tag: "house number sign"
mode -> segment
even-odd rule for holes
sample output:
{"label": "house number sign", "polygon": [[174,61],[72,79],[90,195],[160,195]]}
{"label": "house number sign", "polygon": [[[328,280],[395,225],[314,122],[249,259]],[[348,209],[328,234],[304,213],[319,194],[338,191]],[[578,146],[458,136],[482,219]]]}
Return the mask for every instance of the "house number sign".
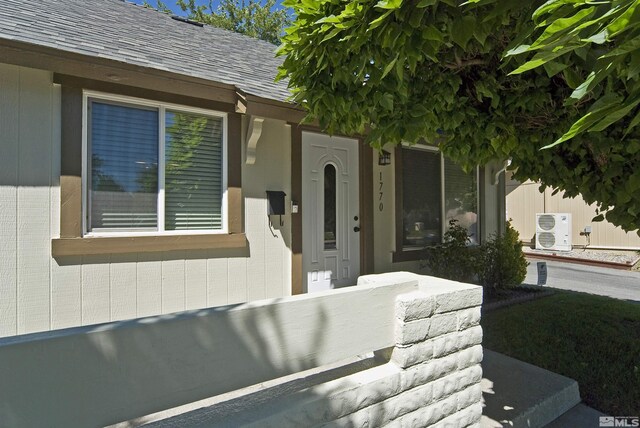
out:
{"label": "house number sign", "polygon": [[380,171],[379,176],[379,211],[382,212],[384,207],[383,200],[383,184],[384,184],[382,171]]}

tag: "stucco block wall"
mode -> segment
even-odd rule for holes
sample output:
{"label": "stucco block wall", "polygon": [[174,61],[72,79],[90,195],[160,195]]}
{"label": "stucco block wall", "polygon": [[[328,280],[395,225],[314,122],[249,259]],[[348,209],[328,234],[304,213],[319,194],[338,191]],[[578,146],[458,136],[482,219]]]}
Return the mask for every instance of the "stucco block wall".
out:
{"label": "stucco block wall", "polygon": [[[422,276],[421,290],[397,296],[395,307],[395,343],[390,361],[380,366],[316,386],[269,404],[248,426],[255,427],[289,427],[322,425],[328,427],[356,426],[443,427],[462,427],[479,423],[482,413],[482,392],[480,384],[482,377],[482,330],[479,324],[482,288]],[[359,278],[359,285],[377,285],[398,283],[416,276],[392,273],[383,275],[371,275]],[[252,418],[246,415],[239,419],[231,419],[232,424],[237,421],[248,422]]]}
{"label": "stucco block wall", "polygon": [[[403,272],[361,277],[356,287],[185,312],[168,316],[160,316],[0,339],[0,420],[13,427],[54,426],[74,427],[103,426],[134,420],[133,426],[166,418],[160,426],[254,426],[258,427],[355,426],[466,426],[478,422],[481,415],[480,365],[483,355],[478,313],[482,298],[482,287]],[[376,362],[358,357],[377,350],[392,358]],[[416,322],[426,326],[427,334],[415,335]],[[428,327],[438,324],[437,331]]]}
{"label": "stucco block wall", "polygon": [[536,223],[536,213],[572,213],[572,244],[580,246],[587,244],[587,237],[579,235],[586,225],[592,227],[590,246],[607,248],[635,250],[640,249],[640,237],[634,232],[627,232],[606,221],[596,222],[591,221],[596,215],[596,207],[585,202],[581,196],[572,199],[564,197],[564,192],[559,192],[553,196],[553,189],[547,188],[541,193],[539,189],[540,183],[529,181],[522,183],[512,179],[508,175],[506,184],[507,216],[512,219],[512,224],[519,233],[522,241],[535,243]]}
{"label": "stucco block wall", "polygon": [[0,337],[241,302],[257,299],[285,296],[291,294],[290,214],[283,217],[285,225],[269,228],[265,190],[281,190],[290,195],[290,130],[284,122],[266,120],[258,149],[255,165],[243,165],[244,224],[249,244],[249,251],[214,250],[119,254],[54,258],[51,254],[51,238],[59,236],[60,174],[60,87],[52,83],[52,73],[0,63]]}

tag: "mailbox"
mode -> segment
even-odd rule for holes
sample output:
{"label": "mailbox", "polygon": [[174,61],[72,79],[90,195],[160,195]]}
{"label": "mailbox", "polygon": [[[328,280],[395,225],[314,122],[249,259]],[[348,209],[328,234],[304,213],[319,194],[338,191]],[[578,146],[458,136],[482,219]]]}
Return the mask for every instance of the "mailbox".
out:
{"label": "mailbox", "polygon": [[268,216],[275,215],[280,215],[280,226],[284,225],[283,224],[281,216],[285,214],[285,198],[286,194],[282,191],[266,191],[267,197],[268,207],[267,205],[268,212]]}

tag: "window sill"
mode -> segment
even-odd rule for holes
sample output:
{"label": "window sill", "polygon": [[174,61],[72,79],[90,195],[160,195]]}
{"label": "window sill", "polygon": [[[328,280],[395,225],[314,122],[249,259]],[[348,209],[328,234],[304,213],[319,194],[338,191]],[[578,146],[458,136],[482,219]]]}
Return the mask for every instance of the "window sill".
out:
{"label": "window sill", "polygon": [[95,237],[73,238],[54,238],[51,242],[52,255],[56,257],[65,256],[94,255],[120,253],[157,252],[181,250],[226,249],[246,248],[248,244],[245,233],[223,234],[143,236],[119,237]]}

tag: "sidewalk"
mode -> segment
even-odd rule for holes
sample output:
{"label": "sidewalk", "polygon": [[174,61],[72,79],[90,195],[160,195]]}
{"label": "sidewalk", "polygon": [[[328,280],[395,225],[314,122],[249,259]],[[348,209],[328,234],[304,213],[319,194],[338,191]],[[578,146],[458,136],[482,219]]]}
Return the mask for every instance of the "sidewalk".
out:
{"label": "sidewalk", "polygon": [[578,383],[574,380],[485,348],[482,365],[483,371],[483,414],[481,422],[481,428],[523,427],[530,428],[536,427],[559,428],[575,427],[586,428],[599,426],[599,417],[604,415],[580,402]]}
{"label": "sidewalk", "polygon": [[529,264],[524,284],[533,285],[538,285],[537,263],[547,263],[547,280],[545,286],[561,289],[575,291],[604,296],[640,303],[640,272],[590,266],[558,261],[541,260],[533,258],[528,258]]}

